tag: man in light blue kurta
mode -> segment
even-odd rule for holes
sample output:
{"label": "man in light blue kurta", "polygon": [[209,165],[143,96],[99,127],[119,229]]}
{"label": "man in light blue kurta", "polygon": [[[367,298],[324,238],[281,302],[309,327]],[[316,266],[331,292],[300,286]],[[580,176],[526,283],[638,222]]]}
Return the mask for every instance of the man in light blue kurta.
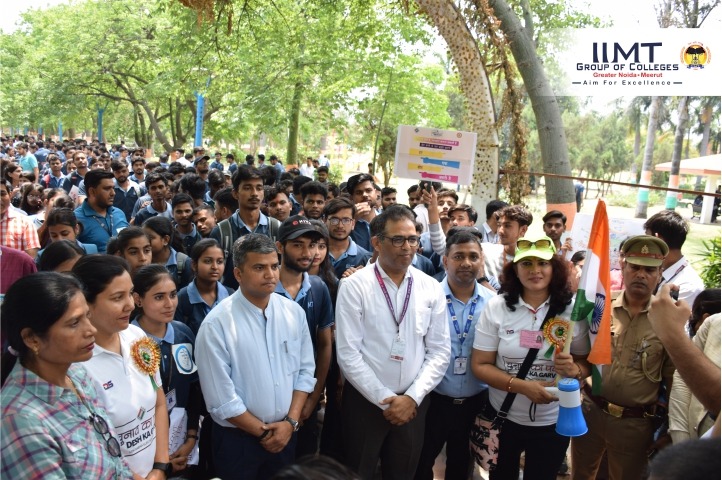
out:
{"label": "man in light blue kurta", "polygon": [[196,341],[196,361],[207,407],[214,422],[212,429],[213,455],[218,476],[225,479],[245,479],[268,478],[285,465],[292,463],[299,417],[306,398],[315,386],[313,348],[304,310],[296,303],[280,295],[273,295],[279,276],[277,251],[273,242],[266,234],[248,234],[233,245],[234,275],[240,286],[239,290],[218,304],[201,324]]}

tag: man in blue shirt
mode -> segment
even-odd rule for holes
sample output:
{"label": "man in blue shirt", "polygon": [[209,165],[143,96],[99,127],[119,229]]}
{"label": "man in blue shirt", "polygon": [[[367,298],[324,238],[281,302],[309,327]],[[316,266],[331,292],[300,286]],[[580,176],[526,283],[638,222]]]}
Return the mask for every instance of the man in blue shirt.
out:
{"label": "man in blue shirt", "polygon": [[278,470],[294,461],[295,437],[303,407],[316,382],[313,376],[315,368],[311,338],[303,309],[294,301],[273,293],[279,280],[278,255],[275,244],[267,235],[250,234],[233,245],[233,271],[240,289],[217,305],[208,315],[200,326],[196,342],[196,361],[207,408],[214,422],[212,430],[212,447],[217,476],[224,479],[237,480],[269,478]]}
{"label": "man in blue shirt", "polygon": [[39,169],[38,162],[36,158],[33,154],[29,152],[29,147],[27,143],[23,142],[17,144],[16,148],[19,155],[16,162],[21,166],[23,173],[33,173],[37,182],[39,179]]}
{"label": "man in blue shirt", "polygon": [[285,169],[281,163],[276,155],[270,155],[269,159],[271,166],[274,168],[276,176],[276,183],[280,183],[282,174],[285,173]]}
{"label": "man in blue shirt", "polygon": [[226,155],[226,160],[228,163],[228,170],[232,175],[238,168],[238,166],[236,162],[235,163],[235,158],[233,154],[230,153]]}
{"label": "man in blue shirt", "polygon": [[233,177],[233,195],[238,202],[238,210],[229,218],[219,222],[210,234],[210,238],[217,240],[226,253],[227,262],[222,283],[231,288],[239,288],[233,272],[233,260],[231,254],[232,246],[236,240],[250,233],[258,233],[270,236],[274,241],[280,224],[276,219],[266,217],[260,210],[261,204],[264,197],[264,186],[262,174],[258,169],[247,165],[242,165]]}
{"label": "man in blue shirt", "polygon": [[377,214],[374,206],[376,202],[376,194],[373,177],[368,174],[358,174],[349,178],[347,184],[347,190],[351,196],[356,208],[355,223],[351,236],[356,243],[365,249],[371,251],[372,249],[371,243],[370,224]]}
{"label": "man in blue shirt", "polygon": [[445,444],[447,459],[445,476],[446,480],[466,480],[473,466],[469,451],[469,432],[476,414],[481,410],[483,391],[488,387],[472,375],[470,363],[476,324],[487,302],[494,294],[476,281],[484,264],[482,249],[478,237],[467,231],[460,231],[447,239],[446,253],[442,260],[448,276],[441,282],[447,301],[447,316],[450,328],[451,350],[451,361],[442,380],[430,395],[431,401],[427,415],[423,447],[415,477],[419,480],[433,480],[433,463]]}
{"label": "man in blue shirt", "polygon": [[62,188],[66,177],[62,172],[62,160],[55,154],[51,154],[48,156],[49,160],[49,166],[50,170],[48,174],[43,177],[40,181],[41,185],[45,188]]}
{"label": "man in blue shirt", "polygon": [[129,171],[126,163],[114,159],[111,163],[111,167],[115,180],[115,196],[113,204],[117,208],[121,209],[125,215],[128,222],[132,219],[132,211],[138,199],[142,196],[143,192],[139,185],[129,180]]}
{"label": "man in blue shirt", "polygon": [[222,172],[224,168],[222,162],[222,153],[218,151],[214,154],[214,158],[213,162],[211,162],[209,167],[212,169],[216,169]]}
{"label": "man in blue shirt", "polygon": [[112,237],[117,236],[118,232],[129,225],[122,210],[112,207],[115,195],[115,184],[113,174],[102,170],[93,170],[86,173],[84,180],[88,197],[83,201],[82,205],[75,210],[75,215],[79,223],[83,225],[82,231],[76,239],[82,243],[91,243],[97,245],[99,253],[105,253],[108,240]]}
{"label": "man in blue shirt", "polygon": [[365,265],[371,256],[371,252],[357,245],[350,236],[354,228],[354,219],[356,212],[356,207],[350,200],[344,197],[339,197],[328,202],[324,207],[323,214],[329,233],[328,253],[336,275],[340,280],[344,272],[349,268]]}
{"label": "man in blue shirt", "polygon": [[332,327],[334,323],[331,298],[326,284],[317,276],[309,276],[308,272],[318,248],[318,241],[323,237],[308,219],[302,216],[293,216],[285,220],[280,226],[276,245],[282,255],[280,274],[280,280],[276,287],[275,292],[297,303],[304,309],[313,344],[316,364],[316,386],[304,404],[300,419],[304,426],[299,432],[295,456],[313,455],[318,451],[319,431],[317,420],[320,398],[323,393],[332,355]]}

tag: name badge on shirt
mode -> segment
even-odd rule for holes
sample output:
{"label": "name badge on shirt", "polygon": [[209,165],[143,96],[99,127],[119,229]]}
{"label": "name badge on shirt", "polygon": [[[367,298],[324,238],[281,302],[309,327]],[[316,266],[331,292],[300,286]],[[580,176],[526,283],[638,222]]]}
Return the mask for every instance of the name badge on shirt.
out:
{"label": "name badge on shirt", "polygon": [[390,355],[390,360],[401,362],[404,358],[405,349],[406,345],[405,341],[398,337],[396,337],[393,342]]}
{"label": "name badge on shirt", "polygon": [[543,339],[542,332],[538,330],[521,330],[520,346],[524,348],[537,349],[541,349],[543,345]]}
{"label": "name badge on shirt", "polygon": [[467,357],[456,357],[454,360],[454,368],[453,373],[456,375],[463,375],[466,373],[467,367]]}
{"label": "name badge on shirt", "polygon": [[167,409],[169,413],[170,413],[177,403],[176,390],[172,388],[166,395]]}

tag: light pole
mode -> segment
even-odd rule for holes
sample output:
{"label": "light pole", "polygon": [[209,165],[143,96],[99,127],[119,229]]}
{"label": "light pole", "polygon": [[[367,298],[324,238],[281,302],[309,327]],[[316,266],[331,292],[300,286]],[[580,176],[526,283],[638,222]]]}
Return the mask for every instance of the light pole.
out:
{"label": "light pole", "polygon": [[[203,130],[204,122],[205,100],[204,94],[200,92],[195,92],[197,103],[196,114],[195,133],[195,137],[194,146],[203,146]],[[212,80],[210,74],[206,82],[206,89],[208,89]]]}

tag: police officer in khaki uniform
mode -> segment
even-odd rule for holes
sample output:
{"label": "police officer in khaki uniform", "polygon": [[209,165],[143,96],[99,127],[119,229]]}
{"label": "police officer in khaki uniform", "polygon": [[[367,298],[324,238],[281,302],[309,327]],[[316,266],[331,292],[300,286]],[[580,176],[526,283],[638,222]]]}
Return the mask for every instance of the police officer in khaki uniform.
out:
{"label": "police officer in khaki uniform", "polygon": [[629,238],[623,247],[624,261],[622,272],[625,288],[612,303],[612,364],[602,367],[602,390],[599,396],[593,395],[589,383],[584,386],[583,410],[589,432],[572,440],[572,480],[594,480],[605,450],[608,458],[609,479],[614,480],[640,480],[646,472],[648,448],[652,445],[655,428],[654,416],[661,383],[670,391],[674,367],[660,340],[656,336],[648,319],[648,311],[652,295],[661,278],[663,261],[669,251],[667,245],[657,237],[642,235]]}

